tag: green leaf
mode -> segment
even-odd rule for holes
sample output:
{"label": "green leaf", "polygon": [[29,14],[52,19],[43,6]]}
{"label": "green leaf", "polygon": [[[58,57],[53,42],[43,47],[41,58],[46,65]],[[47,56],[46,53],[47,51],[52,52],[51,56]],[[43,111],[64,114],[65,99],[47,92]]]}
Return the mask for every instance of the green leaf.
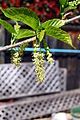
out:
{"label": "green leaf", "polygon": [[48,28],[46,27],[52,26],[58,28],[64,25],[65,24],[65,20],[55,19],[51,19],[53,20],[49,20],[43,23],[42,26],[44,28]]}
{"label": "green leaf", "polygon": [[60,5],[65,5],[67,1],[68,0],[59,0]]}
{"label": "green leaf", "polygon": [[16,39],[26,38],[29,37],[35,36],[35,32],[31,30],[25,29],[20,29],[18,35],[17,33]]}
{"label": "green leaf", "polygon": [[0,19],[0,24],[3,25],[4,28],[11,33],[16,33],[14,29],[11,24],[10,24],[4,20]]}
{"label": "green leaf", "polygon": [[17,8],[11,7],[13,8],[1,9],[1,10],[4,14],[5,16],[15,21],[19,21],[24,23],[25,24],[26,24],[35,30],[36,30],[40,23],[38,16],[32,11],[28,9],[23,7],[19,8]]}
{"label": "green leaf", "polygon": [[65,8],[64,9],[64,13],[70,10],[75,9],[78,7],[76,6],[69,6]]}
{"label": "green leaf", "polygon": [[57,28],[50,26],[52,27],[47,28],[46,30],[46,34],[55,38],[59,40],[72,46],[73,47],[71,38],[70,37],[68,33],[64,31],[59,28]]}
{"label": "green leaf", "polygon": [[40,42],[43,40],[45,34],[45,30],[41,30],[41,31],[37,33],[37,36]]}
{"label": "green leaf", "polygon": [[64,9],[64,13],[65,12],[72,9],[76,9],[78,7],[76,6],[80,4],[80,1],[78,0],[75,1],[75,0],[68,2],[70,4]]}

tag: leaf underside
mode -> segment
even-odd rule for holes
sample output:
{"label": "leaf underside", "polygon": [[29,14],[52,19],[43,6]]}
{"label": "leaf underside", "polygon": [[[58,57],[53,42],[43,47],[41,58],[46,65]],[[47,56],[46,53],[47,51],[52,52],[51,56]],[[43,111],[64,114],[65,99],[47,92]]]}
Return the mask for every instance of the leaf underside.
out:
{"label": "leaf underside", "polygon": [[18,35],[17,34],[16,39],[18,39],[30,37],[35,36],[35,32],[31,30],[25,29],[20,29]]}

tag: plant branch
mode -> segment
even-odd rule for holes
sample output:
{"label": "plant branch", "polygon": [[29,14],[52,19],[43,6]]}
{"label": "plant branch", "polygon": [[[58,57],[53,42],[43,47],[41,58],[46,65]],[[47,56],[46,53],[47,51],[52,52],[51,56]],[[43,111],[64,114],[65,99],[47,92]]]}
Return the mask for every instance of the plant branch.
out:
{"label": "plant branch", "polygon": [[0,47],[0,52],[3,51],[7,50],[8,49],[16,47],[25,43],[28,43],[33,41],[36,40],[36,37],[33,37],[25,40],[12,45],[8,45],[3,47]]}
{"label": "plant branch", "polygon": [[[33,37],[25,40],[12,45],[8,45],[6,46],[0,47],[0,52],[3,51],[7,50],[8,49],[16,47],[25,43],[28,43],[33,41],[36,40],[36,37]],[[77,16],[67,20],[66,21],[65,23],[68,23],[72,21],[80,18],[80,15]]]}
{"label": "plant branch", "polygon": [[80,15],[77,16],[67,20],[66,21],[65,23],[69,23],[70,22],[80,18]]}
{"label": "plant branch", "polygon": [[62,18],[64,21],[66,19],[68,15],[72,15],[74,13],[71,11],[65,14],[64,15]]}

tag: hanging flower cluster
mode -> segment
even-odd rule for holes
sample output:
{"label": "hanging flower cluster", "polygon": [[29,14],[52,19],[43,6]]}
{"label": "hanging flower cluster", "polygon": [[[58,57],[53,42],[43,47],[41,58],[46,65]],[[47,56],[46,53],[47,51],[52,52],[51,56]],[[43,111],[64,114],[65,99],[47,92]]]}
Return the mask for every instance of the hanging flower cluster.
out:
{"label": "hanging flower cluster", "polygon": [[42,82],[45,78],[45,73],[44,64],[45,62],[44,57],[44,53],[38,52],[34,52],[33,55],[33,62],[35,66],[35,70],[37,79],[37,81]]}
{"label": "hanging flower cluster", "polygon": [[[45,54],[41,51],[40,45],[35,43],[34,46],[33,58],[33,62],[35,66],[35,69],[37,81],[42,82],[43,82],[43,81],[45,78],[45,70],[44,66],[45,62],[45,56],[49,64],[53,63],[54,61],[52,57],[52,53],[51,55],[49,47],[47,47],[47,44],[45,40],[45,45],[46,43],[45,49],[46,53]],[[39,50],[40,48],[40,51],[37,50]]]}

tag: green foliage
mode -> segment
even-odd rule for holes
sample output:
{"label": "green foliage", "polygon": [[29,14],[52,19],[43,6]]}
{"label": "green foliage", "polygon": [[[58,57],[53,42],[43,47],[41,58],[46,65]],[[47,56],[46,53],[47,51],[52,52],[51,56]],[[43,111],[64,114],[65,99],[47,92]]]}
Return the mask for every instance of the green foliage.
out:
{"label": "green foliage", "polygon": [[79,0],[76,0],[68,2],[68,6],[64,9],[64,13],[65,12],[69,10],[76,9],[78,4],[80,4],[80,1]]}
{"label": "green foliage", "polygon": [[4,20],[0,19],[0,25],[1,23],[6,30],[7,30],[11,33],[16,33],[16,32],[12,26],[12,25],[7,22]]}
{"label": "green foliage", "polygon": [[59,0],[61,7],[67,3],[69,1],[65,0]]}
{"label": "green foliage", "polygon": [[73,1],[65,0],[59,0],[60,6],[60,10],[61,16],[63,16],[65,12],[69,10],[76,9],[78,4],[80,4],[80,0],[71,0]]}
{"label": "green foliage", "polygon": [[[45,35],[49,35],[57,39],[59,39],[64,42],[72,46],[72,43],[70,38],[68,34],[69,33],[67,33],[60,29],[60,27],[64,25],[66,21],[65,20],[55,19],[49,20],[41,24],[39,20],[39,19],[35,13],[26,8],[9,8],[5,9],[1,9],[5,16],[15,21],[15,22],[18,21],[19,21],[28,25],[36,31],[33,31],[29,29],[19,29],[18,33],[15,28],[15,26],[13,30],[13,27],[7,27],[12,25],[8,24],[5,21],[6,25],[6,26],[4,25],[8,31],[14,33],[16,31],[15,35],[16,39],[19,39],[29,37],[36,36],[38,38],[39,42],[41,42],[45,36]],[[62,0],[61,3],[62,4],[63,4]],[[19,27],[18,25],[17,27]],[[66,0],[65,1],[66,3]]]}
{"label": "green foliage", "polygon": [[[33,62],[35,65],[35,70],[37,78],[41,83],[43,81],[45,77],[44,72],[45,72],[44,67],[44,57],[45,57],[44,53],[41,52],[41,48],[39,53],[37,50],[39,48],[42,41],[44,43],[44,47],[46,51],[47,62],[51,63],[53,62],[52,55],[50,52],[49,48],[45,40],[44,39],[46,35],[50,36],[68,44],[73,47],[71,39],[67,32],[61,30],[61,26],[63,26],[66,22],[66,20],[54,19],[49,20],[43,23],[40,23],[40,21],[36,14],[30,10],[26,8],[12,8],[2,9],[1,7],[1,11],[5,14],[4,15],[12,20],[17,24],[13,26],[15,27],[14,28],[8,23],[7,22],[0,19],[0,24],[2,24],[11,34],[12,32],[11,44],[16,44],[17,40],[24,38],[36,36],[36,39],[34,47],[35,48],[33,54],[33,58],[34,56]],[[21,59],[23,52],[26,46],[27,45],[23,44],[21,45],[20,45],[18,50],[14,49],[12,49],[12,62],[19,66]],[[22,29],[18,22],[21,22],[29,26],[31,28],[29,29]],[[62,6],[61,10],[66,5],[67,1],[68,0],[61,0],[60,3]]]}
{"label": "green foliage", "polygon": [[65,24],[65,20],[56,19],[53,19],[49,20],[43,23],[42,26],[44,28],[46,28],[50,26],[54,26],[54,27],[58,28],[64,25]]}
{"label": "green foliage", "polygon": [[38,29],[37,33],[37,37],[41,43],[41,41],[42,41],[45,35],[45,30],[41,30],[39,31]]}
{"label": "green foliage", "polygon": [[53,37],[57,39],[70,45],[73,46],[72,43],[72,41],[70,37],[67,33],[67,32],[64,31],[59,28],[57,28],[52,26],[47,28],[46,29],[46,34]]}
{"label": "green foliage", "polygon": [[65,9],[65,8],[69,6],[68,0],[59,0],[60,6],[60,12],[61,16],[63,16]]}
{"label": "green foliage", "polygon": [[39,19],[35,13],[30,10],[26,8],[21,7],[23,8],[17,8],[11,7],[13,8],[1,9],[1,10],[4,14],[5,16],[15,21],[19,21],[24,23],[25,24],[29,26],[35,30],[36,30],[40,23]]}
{"label": "green foliage", "polygon": [[16,37],[16,39],[18,39],[30,37],[35,36],[35,32],[31,30],[27,29],[20,29]]}

